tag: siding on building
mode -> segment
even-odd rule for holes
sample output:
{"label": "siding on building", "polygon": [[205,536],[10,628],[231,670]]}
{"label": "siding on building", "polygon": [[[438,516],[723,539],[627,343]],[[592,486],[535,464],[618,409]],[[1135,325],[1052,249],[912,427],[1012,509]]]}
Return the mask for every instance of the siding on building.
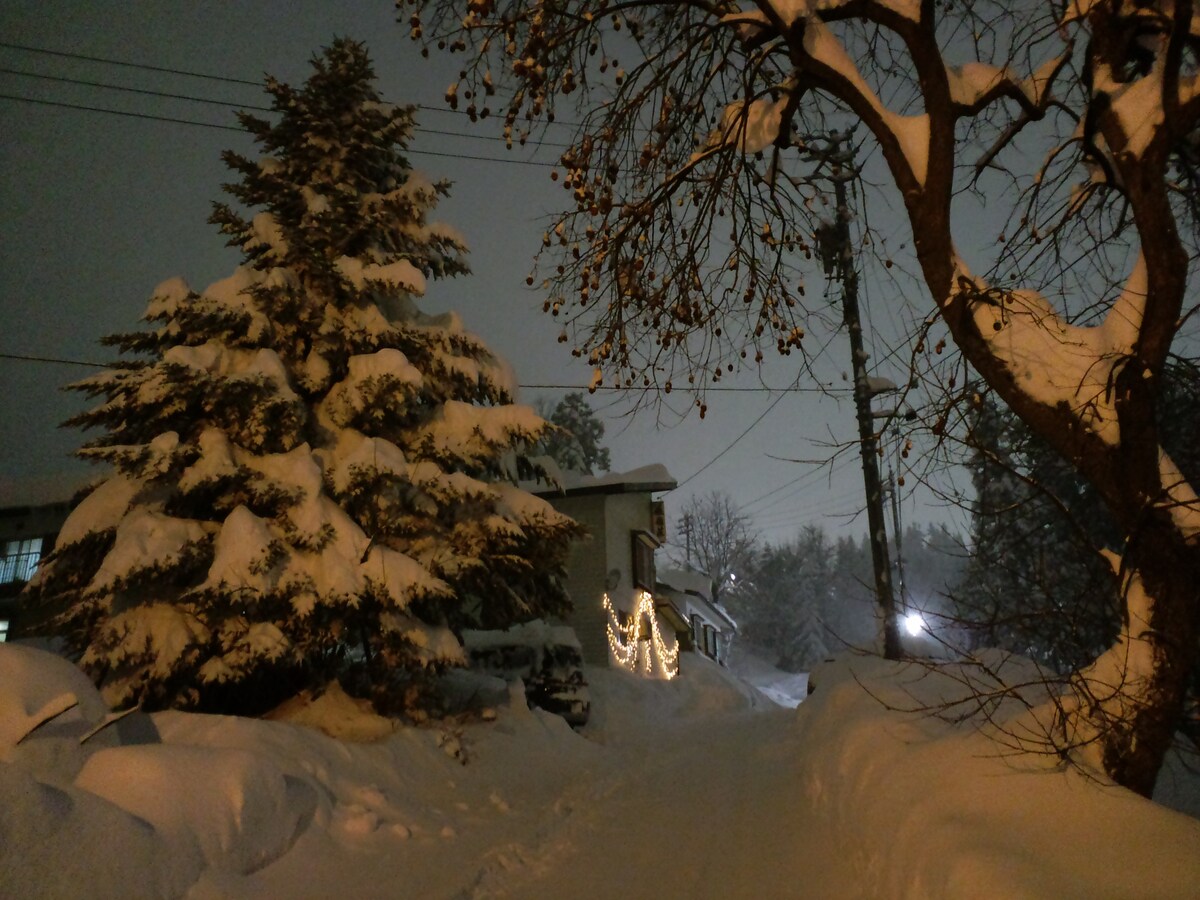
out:
{"label": "siding on building", "polygon": [[574,608],[565,621],[573,627],[580,642],[585,663],[592,665],[608,665],[609,651],[606,634],[607,616],[602,607],[602,598],[606,590],[607,564],[605,512],[605,497],[601,495],[551,498],[554,506],[561,512],[573,518],[589,531],[584,539],[573,542],[568,556],[566,587]]}
{"label": "siding on building", "polygon": [[557,509],[588,528],[589,536],[573,544],[568,558],[566,586],[574,608],[565,621],[576,630],[585,662],[591,665],[609,665],[611,661],[607,635],[608,617],[603,608],[603,598],[606,593],[615,608],[630,613],[636,608],[639,590],[633,582],[632,540],[634,532],[651,530],[651,507],[649,494],[644,492],[607,494],[601,493],[546,497]]}

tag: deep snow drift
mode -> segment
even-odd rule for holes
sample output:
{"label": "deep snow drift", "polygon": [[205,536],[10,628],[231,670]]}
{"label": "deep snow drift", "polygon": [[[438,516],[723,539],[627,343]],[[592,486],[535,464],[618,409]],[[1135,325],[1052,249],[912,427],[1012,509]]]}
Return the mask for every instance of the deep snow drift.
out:
{"label": "deep snow drift", "polygon": [[[69,664],[25,647],[0,644],[0,896],[9,897],[531,897],[876,897],[881,898],[1184,897],[1200,883],[1200,822],[1032,755],[1014,756],[973,726],[886,710],[875,698],[913,707],[962,692],[954,677],[858,657],[813,672],[816,692],[796,710],[778,707],[756,689],[703,659],[686,657],[683,677],[667,682],[641,680],[621,671],[590,670],[594,717],[580,735],[552,716],[525,708],[519,686],[485,685],[495,706],[468,725],[395,730],[338,691],[286,712],[294,721],[257,721],[170,712],[122,719],[80,742],[106,714],[95,693]],[[1014,702],[997,713],[1014,729],[1031,713]],[[376,739],[350,743],[294,723],[297,717],[341,735]],[[74,699],[79,704],[19,740],[35,723]]]}

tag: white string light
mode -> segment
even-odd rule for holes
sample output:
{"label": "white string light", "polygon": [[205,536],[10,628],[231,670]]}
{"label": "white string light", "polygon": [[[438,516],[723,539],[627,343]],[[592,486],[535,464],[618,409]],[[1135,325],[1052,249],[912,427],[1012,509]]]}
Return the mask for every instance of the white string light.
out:
{"label": "white string light", "polygon": [[[677,640],[669,649],[659,628],[652,595],[646,591],[640,591],[636,608],[628,624],[622,625],[607,593],[603,597],[603,606],[609,617],[606,631],[611,652],[619,665],[632,672],[637,672],[638,668],[640,643],[648,640],[653,649],[653,657],[657,660],[659,669],[666,680],[672,680],[679,672],[678,658],[680,648]],[[653,659],[648,649],[642,657],[642,669],[647,676],[653,674]],[[644,621],[649,621],[650,633],[646,635],[644,628]]]}

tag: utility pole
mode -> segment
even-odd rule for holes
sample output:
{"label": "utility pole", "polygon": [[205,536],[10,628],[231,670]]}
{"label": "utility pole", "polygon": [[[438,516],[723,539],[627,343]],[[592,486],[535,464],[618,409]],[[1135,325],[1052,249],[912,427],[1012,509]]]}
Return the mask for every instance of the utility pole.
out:
{"label": "utility pole", "polygon": [[688,569],[692,567],[692,537],[693,521],[691,513],[684,513],[681,519],[681,530],[685,537],[686,557]]}
{"label": "utility pole", "polygon": [[854,377],[854,392],[876,593],[883,620],[883,656],[892,660],[901,658],[902,651],[897,611],[890,571],[875,430],[871,402],[874,393],[867,372],[867,355],[864,348],[858,301],[858,278],[854,262],[850,237],[850,216],[846,184],[857,176],[854,164],[854,150],[848,134],[830,134],[829,148],[823,155],[831,167],[830,178],[835,186],[836,216],[833,225],[822,228],[822,255],[826,262],[827,274],[833,273],[841,281],[844,320],[849,336]]}
{"label": "utility pole", "polygon": [[888,479],[888,485],[892,509],[893,521],[893,529],[896,553],[896,590],[901,608],[907,609],[907,603],[905,599],[905,582],[903,566],[902,541],[902,524],[898,490],[894,473],[889,464]]}

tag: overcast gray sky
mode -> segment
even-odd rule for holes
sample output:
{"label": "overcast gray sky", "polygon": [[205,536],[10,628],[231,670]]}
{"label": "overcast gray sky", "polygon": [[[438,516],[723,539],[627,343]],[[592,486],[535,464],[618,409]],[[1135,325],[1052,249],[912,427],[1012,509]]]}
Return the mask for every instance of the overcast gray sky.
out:
{"label": "overcast gray sky", "polygon": [[[391,101],[423,104],[411,160],[421,171],[456,183],[439,216],[467,235],[473,276],[432,285],[423,306],[430,312],[452,309],[513,366],[522,385],[589,383],[590,370],[557,341],[558,323],[540,312],[542,297],[523,283],[547,215],[563,196],[543,164],[555,160],[555,149],[505,151],[494,122],[477,125],[445,110],[442,98],[456,61],[420,58],[387,0],[341,4],[308,0],[241,2],[125,2],[4,0],[0,13],[0,209],[4,209],[0,239],[0,353],[96,361],[113,358],[97,341],[105,334],[136,328],[148,297],[161,280],[180,275],[197,289],[228,274],[238,261],[206,219],[226,173],[218,158],[225,147],[251,152],[250,140],[236,131],[48,105],[69,104],[218,125],[234,125],[232,107],[266,102],[256,86],[155,71],[152,66],[259,83],[264,72],[294,83],[304,81],[310,56],[337,35],[364,40],[372,51],[382,93]],[[820,373],[842,391],[839,396],[758,391],[712,394],[706,419],[640,412],[632,421],[617,416],[629,406],[612,394],[597,393],[591,403],[604,412],[615,470],[662,462],[684,486],[667,497],[671,520],[691,494],[723,489],[746,506],[767,538],[780,541],[808,522],[862,533],[866,517],[846,518],[863,505],[857,455],[844,453],[829,470],[775,458],[820,459],[854,434],[853,408],[842,380],[844,350],[835,342]],[[51,494],[88,473],[70,454],[85,435],[56,426],[84,402],[60,388],[89,370],[60,364],[0,359],[0,504]],[[796,376],[794,360],[774,360],[760,378],[749,373],[731,383],[744,387],[787,384]],[[903,507],[907,521],[948,518],[910,480]],[[51,77],[222,101],[225,105],[110,90]],[[881,331],[895,334],[904,317],[880,302],[875,313]],[[522,400],[563,393],[526,388]],[[117,67],[77,56],[134,63]],[[684,411],[687,401],[676,394],[671,405]]]}

